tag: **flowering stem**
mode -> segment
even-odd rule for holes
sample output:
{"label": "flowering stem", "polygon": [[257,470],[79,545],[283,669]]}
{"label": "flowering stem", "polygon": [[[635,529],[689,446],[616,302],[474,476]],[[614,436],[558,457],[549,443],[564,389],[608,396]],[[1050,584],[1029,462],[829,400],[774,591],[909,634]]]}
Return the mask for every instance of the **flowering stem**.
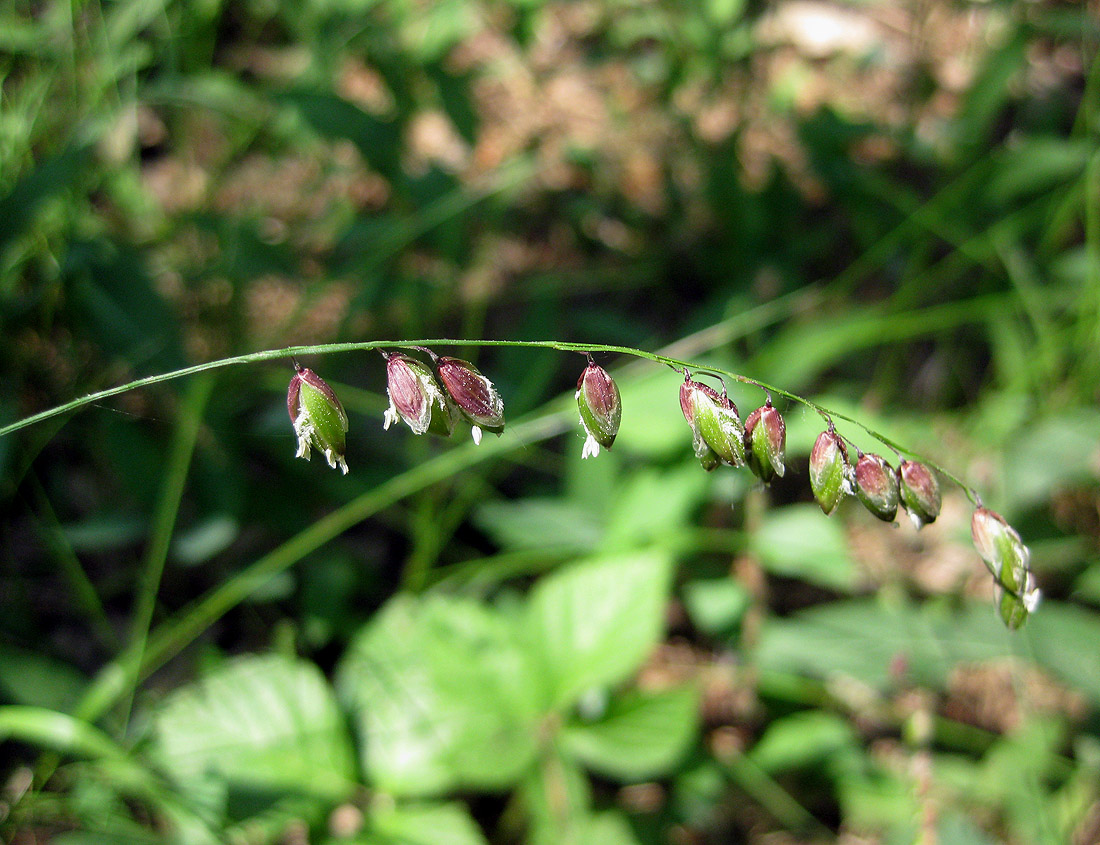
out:
{"label": "flowering stem", "polygon": [[685,369],[711,373],[760,388],[770,395],[781,396],[815,411],[827,421],[836,418],[853,424],[898,454],[906,454],[926,464],[960,487],[974,504],[980,502],[977,492],[942,467],[904,448],[891,439],[849,416],[826,408],[800,395],[737,373],[627,346],[565,342],[551,340],[533,341],[442,339],[351,342],[287,347],[225,358],[131,381],[122,385],[93,393],[0,427],[0,438],[40,422],[74,412],[86,406],[126,392],[220,368],[309,355],[318,355],[369,350],[402,349],[422,350],[435,346],[480,347],[492,346],[545,348],[588,355],[593,352],[616,353],[662,364],[681,372]]}

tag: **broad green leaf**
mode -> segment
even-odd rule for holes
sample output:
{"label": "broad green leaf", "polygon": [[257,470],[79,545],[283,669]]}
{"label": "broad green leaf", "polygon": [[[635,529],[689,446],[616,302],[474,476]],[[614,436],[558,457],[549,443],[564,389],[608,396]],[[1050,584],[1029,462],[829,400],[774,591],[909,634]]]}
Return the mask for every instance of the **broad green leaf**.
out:
{"label": "broad green leaf", "polygon": [[756,659],[762,670],[800,673],[827,678],[842,674],[884,690],[899,682],[897,672],[904,672],[905,680],[940,688],[955,663],[993,658],[1011,653],[1011,636],[998,621],[991,606],[977,605],[956,613],[952,608],[930,605],[920,607],[907,603],[888,604],[874,599],[856,599],[816,607],[784,619],[770,619],[762,630]]}
{"label": "broad green leaf", "polygon": [[619,683],[637,669],[662,634],[672,563],[666,555],[653,552],[640,552],[582,561],[541,580],[530,595],[526,637],[544,670],[544,682],[551,707],[566,707],[587,689]]}
{"label": "broad green leaf", "polygon": [[24,705],[45,707],[52,710],[67,711],[78,699],[88,681],[73,667],[45,655],[14,648],[0,644],[0,701]]}
{"label": "broad green leaf", "polygon": [[142,845],[146,843],[153,845],[164,842],[163,837],[152,832],[144,833],[138,829],[124,833],[109,833],[86,831],[71,831],[50,837],[50,845]]}
{"label": "broad green leaf", "polygon": [[603,532],[602,521],[587,508],[572,502],[559,499],[522,499],[514,501],[491,501],[479,506],[475,513],[475,522],[503,547],[510,549],[524,549],[552,547],[564,547],[569,550],[586,551],[596,546]]}
{"label": "broad green leaf", "polygon": [[592,799],[589,781],[577,764],[554,748],[550,748],[540,758],[536,767],[532,768],[521,784],[519,796],[526,811],[528,830],[524,841],[529,845],[560,845],[564,843],[578,842],[588,827]]}
{"label": "broad green leaf", "polygon": [[840,590],[849,590],[855,582],[856,571],[849,554],[839,521],[826,519],[816,505],[802,504],[775,509],[765,514],[761,526],[750,536],[751,545],[767,570],[780,575],[799,578],[808,582]]}
{"label": "broad green leaf", "polygon": [[690,449],[691,433],[682,413],[677,399],[679,384],[675,375],[662,370],[650,370],[639,376],[618,380],[624,412],[623,424],[616,441],[615,448],[638,454],[654,459],[667,459],[679,453],[688,453]]}
{"label": "broad green leaf", "polygon": [[1028,425],[1027,436],[1018,438],[1012,450],[1011,458],[1005,461],[1003,468],[1005,495],[1011,499],[1011,506],[1004,511],[1028,508],[1047,501],[1054,492],[1074,484],[1095,483],[1095,470],[1088,456],[1093,454],[1100,439],[1100,412],[1092,410],[1081,410],[1074,412],[1066,412]]}
{"label": "broad green leaf", "polygon": [[626,818],[620,811],[610,810],[594,814],[588,819],[579,840],[582,845],[638,845],[639,842]]}
{"label": "broad green leaf", "polygon": [[[997,841],[984,833],[969,819],[955,812],[948,812],[938,822],[936,833],[936,842],[940,845],[996,845]],[[905,844],[907,845],[916,839],[910,838]]]}
{"label": "broad green leaf", "polygon": [[720,805],[728,791],[728,777],[717,762],[712,758],[700,755],[692,761],[692,766],[686,769],[675,778],[670,797],[670,809],[692,826],[705,826],[712,820],[715,808]]}
{"label": "broad green leaf", "polygon": [[609,513],[603,549],[609,552],[633,548],[682,532],[685,526],[691,525],[690,516],[699,507],[710,484],[710,477],[700,471],[696,460],[689,463],[681,463],[668,470],[637,470],[623,477]]}
{"label": "broad green leaf", "polygon": [[368,841],[382,845],[485,845],[486,839],[464,805],[457,803],[441,804],[405,804],[388,811],[372,811],[371,816],[371,837]]}
{"label": "broad green leaf", "polygon": [[625,781],[635,781],[665,775],[678,763],[695,738],[698,725],[698,693],[693,687],[682,687],[656,693],[630,692],[613,701],[607,712],[595,723],[576,722],[567,726],[562,733],[563,748],[585,765],[602,774]]}
{"label": "broad green leaf", "polygon": [[1100,605],[1100,560],[1095,560],[1074,579],[1072,596],[1079,600],[1089,602],[1095,605]]}
{"label": "broad green leaf", "polygon": [[991,605],[977,603],[959,611],[943,605],[888,604],[874,600],[860,599],[813,608],[789,618],[769,620],[762,632],[757,658],[762,669],[798,672],[823,677],[847,675],[883,690],[898,682],[897,671],[903,672],[906,680],[941,688],[952,668],[959,663],[1025,655],[1095,701],[1100,702],[1100,615],[1085,609],[1050,601],[1042,602],[1018,634],[1005,630]]}
{"label": "broad green leaf", "polygon": [[357,636],[339,666],[337,687],[353,717],[368,778],[373,785],[397,795],[432,795],[460,787],[493,789],[509,787],[529,764],[536,744],[534,685],[529,665],[515,643],[514,629],[501,614],[475,601],[434,595],[420,599],[404,596],[392,600]]}
{"label": "broad green leaf", "polygon": [[153,757],[180,783],[212,780],[226,784],[232,795],[260,807],[281,795],[312,795],[334,800],[347,793],[355,781],[355,765],[350,741],[331,689],[316,665],[271,655],[244,658],[228,663],[201,680],[176,690],[157,707],[153,717],[155,734]]}
{"label": "broad green leaf", "polygon": [[1045,600],[1030,617],[1022,633],[1027,640],[1027,647],[1020,646],[1021,653],[1033,656],[1037,663],[1055,674],[1065,683],[1087,694],[1094,703],[1100,705],[1100,614],[1087,609]]}
{"label": "broad green leaf", "polygon": [[832,713],[814,710],[792,714],[771,722],[749,755],[757,765],[770,772],[778,772],[828,761],[835,754],[847,748],[854,748],[856,743],[854,731],[848,721]]}
{"label": "broad green leaf", "polygon": [[729,577],[698,579],[690,581],[683,586],[683,599],[690,618],[694,626],[704,633],[712,635],[727,633],[738,623],[741,617],[751,604],[751,595],[743,585]]}

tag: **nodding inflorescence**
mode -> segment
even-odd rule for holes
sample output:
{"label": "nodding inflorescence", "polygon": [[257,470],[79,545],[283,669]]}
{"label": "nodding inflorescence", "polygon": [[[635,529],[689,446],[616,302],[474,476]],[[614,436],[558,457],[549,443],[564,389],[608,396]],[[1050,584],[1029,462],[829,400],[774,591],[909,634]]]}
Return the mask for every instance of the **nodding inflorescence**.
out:
{"label": "nodding inflorescence", "polygon": [[[385,352],[389,405],[384,415],[384,429],[402,420],[417,435],[430,433],[449,438],[458,422],[469,423],[474,444],[480,444],[483,430],[500,435],[505,427],[504,402],[494,384],[470,362],[414,347],[431,357],[431,365],[403,352]],[[809,481],[812,494],[826,516],[834,512],[843,498],[853,495],[876,518],[893,523],[900,509],[906,511],[917,530],[938,519],[942,500],[937,474],[925,463],[901,458],[896,469],[880,455],[856,450],[855,465],[851,463],[848,446],[826,411],[802,398],[783,393],[823,414],[828,426],[817,438],[809,456]],[[684,377],[679,390],[680,409],[691,430],[694,453],[707,472],[723,465],[748,468],[766,484],[785,474],[786,425],[766,389],[766,401],[742,422],[736,406],[725,393],[696,380],[687,368],[675,367]],[[972,521],[973,544],[995,579],[997,611],[1009,629],[1019,629],[1038,605],[1040,595],[1030,565],[1030,552],[1016,531],[996,512],[986,509],[978,498]],[[297,365],[288,389],[287,406],[297,439],[296,457],[309,459],[312,448],[322,452],[330,466],[348,472],[345,454],[348,418],[336,394],[318,375]],[[616,380],[587,353],[588,364],[579,376],[575,396],[585,440],[581,458],[594,457],[613,446],[621,424],[622,402]]]}

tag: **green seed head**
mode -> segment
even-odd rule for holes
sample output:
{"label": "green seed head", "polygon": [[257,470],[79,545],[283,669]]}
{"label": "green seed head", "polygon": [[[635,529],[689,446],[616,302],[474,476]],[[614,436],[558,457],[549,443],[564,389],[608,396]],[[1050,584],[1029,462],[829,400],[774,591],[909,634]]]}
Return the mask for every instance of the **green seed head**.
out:
{"label": "green seed head", "polygon": [[813,495],[826,515],[831,514],[843,496],[851,494],[850,469],[845,445],[839,435],[831,428],[819,435],[811,451],[809,466],[810,483]]}
{"label": "green seed head", "polygon": [[1023,543],[1018,533],[997,513],[983,507],[977,507],[972,518],[972,536],[975,547],[996,580],[997,606],[1004,622],[1010,629],[1018,629],[1026,620],[1028,615],[1037,607],[1040,596],[1030,569],[1030,551]]}
{"label": "green seed head", "polygon": [[503,402],[495,387],[472,363],[459,359],[447,357],[438,357],[435,362],[439,379],[451,400],[461,413],[472,425],[472,433],[475,443],[480,443],[482,429],[498,435],[502,433],[505,423]]}
{"label": "green seed head", "polygon": [[744,431],[736,407],[725,394],[719,394],[711,387],[694,381],[685,373],[685,381],[681,384],[680,395],[681,409],[693,432],[695,455],[703,461],[705,468],[710,462],[709,451],[717,456],[718,461],[735,467],[745,465]]}
{"label": "green seed head", "polygon": [[427,366],[421,362],[406,355],[395,353],[387,357],[387,392],[390,399],[390,405],[384,416],[384,429],[388,428],[399,420],[404,420],[413,432],[418,435],[428,432],[442,436],[449,436],[453,429],[456,411]]}
{"label": "green seed head", "polygon": [[911,519],[918,529],[935,521],[939,514],[941,506],[941,496],[938,482],[933,472],[924,465],[918,462],[903,460],[898,468],[898,477],[901,502],[908,511]]}
{"label": "green seed head", "polygon": [[899,492],[896,474],[892,467],[878,454],[866,454],[860,456],[856,464],[854,472],[856,484],[856,492],[859,499],[870,512],[883,521],[892,522],[896,515],[899,503]]}
{"label": "green seed head", "polygon": [[329,386],[311,370],[298,367],[289,384],[287,402],[288,410],[298,441],[296,456],[309,460],[313,448],[323,453],[330,467],[341,469],[345,475],[348,469],[345,457],[345,435],[348,428],[348,418],[339,400]]}
{"label": "green seed head", "polygon": [[776,476],[782,477],[785,472],[784,454],[785,450],[785,423],[781,415],[772,405],[769,397],[764,405],[752,412],[745,422],[744,431],[744,442],[747,454],[747,462],[750,468],[763,482],[768,483]]}
{"label": "green seed head", "polygon": [[600,447],[610,449],[616,437],[621,421],[621,397],[616,384],[607,372],[590,360],[588,365],[579,378],[575,397],[578,403],[581,422],[587,436],[582,452],[582,458],[598,455]]}

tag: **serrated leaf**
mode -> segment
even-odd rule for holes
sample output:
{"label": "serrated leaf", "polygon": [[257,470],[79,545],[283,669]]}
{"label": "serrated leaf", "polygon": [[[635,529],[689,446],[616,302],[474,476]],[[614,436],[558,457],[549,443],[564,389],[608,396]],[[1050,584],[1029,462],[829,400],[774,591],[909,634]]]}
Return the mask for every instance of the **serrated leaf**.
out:
{"label": "serrated leaf", "polygon": [[282,796],[317,796],[329,799],[339,798],[354,786],[355,768],[351,743],[331,689],[321,673],[313,664],[272,655],[241,658],[225,665],[201,680],[176,690],[157,707],[153,715],[155,737],[152,755],[174,779],[183,782],[215,781],[247,801],[251,798],[264,805]]}
{"label": "serrated leaf", "polygon": [[566,706],[590,688],[618,683],[636,670],[662,634],[672,563],[667,555],[654,552],[642,552],[582,561],[541,580],[532,592],[528,609],[527,638],[544,671],[544,682],[550,707]]}
{"label": "serrated leaf", "polygon": [[630,692],[614,701],[599,721],[589,723],[577,722],[565,727],[562,736],[563,748],[588,767],[602,774],[625,781],[636,781],[665,775],[679,762],[695,737],[698,724],[698,693],[693,687],[682,687],[656,693]]}
{"label": "serrated leaf", "polygon": [[434,595],[421,599],[404,596],[392,600],[357,636],[339,666],[337,688],[354,719],[366,772],[372,784],[397,795],[423,796],[442,793],[459,786],[486,789],[504,788],[512,784],[528,765],[536,744],[534,686],[529,665],[515,643],[514,628],[495,610],[470,600]]}

